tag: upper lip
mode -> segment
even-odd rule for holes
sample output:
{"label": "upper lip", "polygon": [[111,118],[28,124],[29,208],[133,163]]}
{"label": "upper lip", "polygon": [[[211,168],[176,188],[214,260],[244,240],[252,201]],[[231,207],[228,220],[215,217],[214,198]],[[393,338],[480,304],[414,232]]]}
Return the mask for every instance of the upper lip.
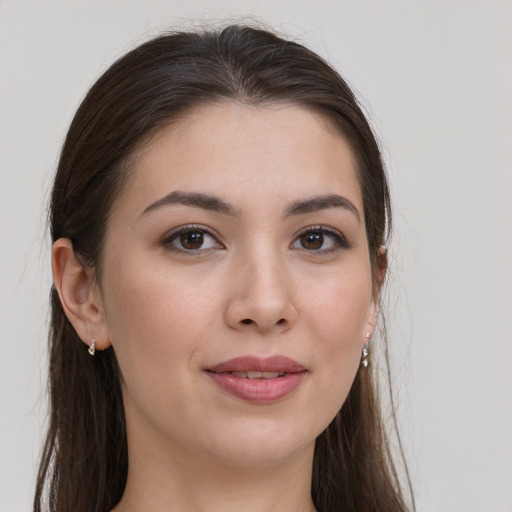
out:
{"label": "upper lip", "polygon": [[307,370],[303,365],[292,359],[281,355],[277,355],[266,357],[248,355],[231,359],[220,363],[206,369],[209,371],[217,373],[236,372],[245,372],[249,371],[270,372],[297,373]]}

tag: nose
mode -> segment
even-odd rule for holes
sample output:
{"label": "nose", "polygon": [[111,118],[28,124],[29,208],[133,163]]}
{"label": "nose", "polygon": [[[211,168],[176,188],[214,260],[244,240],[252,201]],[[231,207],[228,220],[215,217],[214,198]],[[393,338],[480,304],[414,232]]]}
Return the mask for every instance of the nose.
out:
{"label": "nose", "polygon": [[247,258],[242,258],[234,271],[230,294],[225,312],[226,322],[231,328],[244,331],[255,331],[262,334],[272,332],[284,332],[290,329],[295,323],[298,315],[293,299],[293,286],[283,265],[279,263],[278,258],[260,254]]}

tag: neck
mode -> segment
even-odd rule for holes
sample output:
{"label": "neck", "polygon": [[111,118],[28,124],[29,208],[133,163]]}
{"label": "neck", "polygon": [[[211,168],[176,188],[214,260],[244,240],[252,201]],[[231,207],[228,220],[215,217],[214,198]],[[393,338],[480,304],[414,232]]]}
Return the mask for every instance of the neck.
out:
{"label": "neck", "polygon": [[144,510],[155,512],[207,512],[275,512],[315,512],[310,494],[312,465],[314,444],[306,447],[299,453],[285,461],[251,467],[242,465],[231,465],[223,461],[200,459],[189,454],[181,454],[175,449],[153,451],[143,443],[129,443],[129,458],[130,462],[126,488],[122,500],[112,512],[138,512]]}

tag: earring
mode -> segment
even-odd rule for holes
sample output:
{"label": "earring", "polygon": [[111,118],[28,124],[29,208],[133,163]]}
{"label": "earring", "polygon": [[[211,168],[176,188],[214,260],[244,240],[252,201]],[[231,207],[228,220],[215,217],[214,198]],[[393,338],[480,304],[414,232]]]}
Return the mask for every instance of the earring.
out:
{"label": "earring", "polygon": [[92,342],[88,350],[89,354],[92,356],[94,356],[95,352],[95,340],[96,339],[92,338]]}
{"label": "earring", "polygon": [[369,331],[367,331],[366,334],[367,343],[363,346],[362,352],[362,356],[361,365],[366,368],[369,364],[369,360],[368,359],[369,353],[368,346],[370,342],[370,337],[371,335]]}

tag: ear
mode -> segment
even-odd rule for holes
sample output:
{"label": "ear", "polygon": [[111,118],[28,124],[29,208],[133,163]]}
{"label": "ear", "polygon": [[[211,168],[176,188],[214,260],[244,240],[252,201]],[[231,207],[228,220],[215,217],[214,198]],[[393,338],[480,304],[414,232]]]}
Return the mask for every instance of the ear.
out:
{"label": "ear", "polygon": [[367,332],[370,332],[371,336],[372,336],[376,326],[379,313],[380,294],[384,281],[388,266],[387,250],[385,246],[380,246],[375,262],[374,276],[373,295],[368,314],[368,327]]}
{"label": "ear", "polygon": [[93,268],[84,266],[77,258],[73,249],[72,242],[66,238],[61,238],[54,243],[52,251],[52,267],[54,283],[60,298],[61,304],[68,319],[71,323],[79,336],[86,345],[91,345],[93,337],[95,341],[96,349],[102,350],[111,345],[103,312],[100,291],[96,281]]}

